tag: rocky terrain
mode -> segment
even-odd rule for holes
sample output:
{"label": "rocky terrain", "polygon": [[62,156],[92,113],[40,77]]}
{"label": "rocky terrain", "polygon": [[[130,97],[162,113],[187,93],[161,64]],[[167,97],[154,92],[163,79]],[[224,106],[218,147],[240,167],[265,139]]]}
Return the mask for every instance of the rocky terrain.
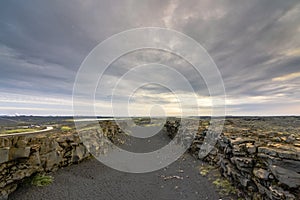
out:
{"label": "rocky terrain", "polygon": [[0,179],[0,199],[5,199],[13,191],[17,188],[17,186],[24,178],[29,177],[37,173],[44,172],[54,171],[61,167],[69,165],[73,163],[77,163],[85,158],[87,158],[89,155],[79,138],[76,134],[70,132],[65,134],[52,133],[27,136],[20,136],[0,137],[0,172],[1,170]]}
{"label": "rocky terrain", "polygon": [[[64,126],[58,126],[53,130],[43,133],[37,134],[35,133],[31,134],[6,136],[4,135],[0,136],[0,199],[7,199],[8,195],[16,189],[19,183],[21,183],[24,179],[40,173],[44,173],[56,171],[57,169],[81,162],[83,160],[91,156],[74,127]],[[99,126],[86,129],[87,136],[86,140],[95,141],[99,140],[99,135],[104,136],[114,143],[120,143],[121,134],[118,127],[113,121],[100,121],[103,130],[100,135],[98,130]],[[105,153],[106,146],[101,146],[97,141],[95,147]]]}
{"label": "rocky terrain", "polygon": [[[212,147],[212,151],[204,157],[200,156],[205,161],[219,168],[221,174],[225,177],[241,191],[240,196],[247,199],[299,199],[300,195],[300,117],[232,117],[226,119],[222,132],[216,139],[216,144]],[[105,143],[101,144],[101,137],[105,137],[115,144],[120,145],[125,142],[128,142],[128,136],[122,132],[115,122],[111,121],[100,121],[103,132],[99,132],[96,127],[84,127],[83,132],[87,137],[79,137],[74,128],[66,129],[58,129],[45,133],[21,136],[6,136],[0,137],[0,198],[4,199],[26,178],[38,173],[54,171],[61,167],[64,167],[81,161],[90,156],[88,149],[94,153],[105,153],[108,148]],[[189,150],[191,154],[198,158],[201,154],[203,150],[201,147],[205,146],[204,139],[210,137],[213,133],[208,130],[210,121],[207,117],[203,119],[193,119],[185,125],[189,131],[189,126],[198,128],[197,134]],[[167,121],[165,128],[168,135],[172,138],[176,135],[177,131],[182,128],[180,120],[173,118]],[[84,146],[81,139],[89,140],[90,146]],[[151,123],[142,119],[141,124],[146,125]],[[183,137],[190,138],[190,134],[183,134]],[[179,140],[184,140],[187,138],[183,138]]]}
{"label": "rocky terrain", "polygon": [[[38,187],[34,185],[25,183],[20,185],[17,190],[9,196],[9,200],[32,200],[36,199],[51,200],[63,200],[67,199],[78,200],[92,200],[96,199],[107,200],[168,200],[174,200],[178,199],[182,200],[217,199],[229,200],[236,199],[229,196],[226,198],[218,193],[218,190],[213,183],[199,173],[199,168],[203,166],[209,166],[202,161],[196,159],[188,153],[184,153],[180,158],[170,165],[159,170],[147,173],[128,173],[115,170],[107,166],[93,158],[86,160],[77,165],[69,166],[56,172],[47,174],[53,177],[53,182],[45,187]],[[139,152],[148,150],[154,144],[156,148],[171,141],[163,129],[161,132],[147,140],[147,144],[143,143],[136,144],[134,141],[125,143],[121,146],[131,152],[138,149]]]}
{"label": "rocky terrain", "polygon": [[[300,117],[236,117],[234,118],[227,118],[222,133],[218,138],[214,149],[203,159],[211,164],[219,167],[223,176],[227,178],[243,192],[242,197],[252,199],[300,199]],[[191,154],[192,152],[197,158],[205,137],[208,133],[209,120],[201,120],[198,133],[190,149]],[[171,136],[175,133],[180,124],[179,120],[174,120],[167,125],[168,132]]]}

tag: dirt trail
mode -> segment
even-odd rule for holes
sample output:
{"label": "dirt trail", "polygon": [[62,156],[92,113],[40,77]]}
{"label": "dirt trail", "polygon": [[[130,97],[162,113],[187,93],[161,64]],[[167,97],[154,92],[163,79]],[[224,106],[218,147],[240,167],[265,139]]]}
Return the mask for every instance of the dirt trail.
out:
{"label": "dirt trail", "polygon": [[[54,177],[54,182],[49,186],[38,188],[40,187],[22,185],[17,191],[10,195],[9,199],[14,200],[31,200],[40,199],[47,200],[70,199],[79,200],[83,199],[92,200],[96,199],[111,200],[164,200],[171,199],[169,200],[183,199],[198,200],[207,199],[218,200],[220,197],[213,184],[205,177],[199,175],[199,167],[202,162],[193,158],[190,154],[186,153],[182,157],[172,164],[165,168],[154,172],[142,174],[132,174],[117,171],[106,166],[95,159],[88,160],[76,165],[61,169],[52,174]],[[148,146],[155,145],[159,146],[170,139],[165,134],[159,134],[147,141]],[[131,143],[127,149],[134,148],[138,148]],[[140,148],[147,147],[143,143]]]}

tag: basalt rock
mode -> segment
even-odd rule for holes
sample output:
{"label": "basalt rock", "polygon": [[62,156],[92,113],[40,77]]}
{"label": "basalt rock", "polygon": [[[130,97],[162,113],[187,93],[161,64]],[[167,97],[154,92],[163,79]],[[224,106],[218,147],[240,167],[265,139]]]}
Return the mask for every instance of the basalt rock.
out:
{"label": "basalt rock", "polygon": [[[47,134],[42,133],[33,135],[0,137],[0,199],[7,199],[8,195],[15,190],[18,184],[25,178],[40,172],[50,172],[69,165],[80,162],[85,159],[91,156],[90,152],[96,156],[101,153],[106,153],[110,147],[111,143],[107,142],[104,142],[103,138],[107,139],[111,142],[118,143],[121,137],[121,131],[119,127],[115,122],[107,120],[108,121],[102,121],[95,125],[95,127],[86,127],[86,130],[80,131],[81,135],[75,132],[62,132],[58,130],[55,130]],[[100,124],[101,129],[98,128]]]}
{"label": "basalt rock", "polygon": [[[77,163],[90,156],[90,155],[80,140],[77,133],[69,133],[65,134],[58,132],[54,133],[49,137],[44,134],[29,136],[17,136],[1,137],[0,140],[0,163],[0,199],[7,199],[8,195],[16,189],[18,184],[25,178],[39,172],[46,172],[55,170],[63,166],[69,165],[73,163]],[[68,152],[70,152],[70,156],[68,156]]]}
{"label": "basalt rock", "polygon": [[282,183],[286,185],[291,188],[298,188],[300,185],[300,174],[295,171],[290,170],[274,165],[270,165],[269,168],[274,176]]}
{"label": "basalt rock", "polygon": [[[217,139],[216,145],[211,149],[212,151],[202,159],[212,164],[220,167],[221,174],[242,190],[244,194],[243,198],[252,199],[268,199],[277,200],[286,199],[293,200],[300,199],[300,117],[287,117],[283,118],[279,117],[269,118],[264,118],[246,117],[244,118],[232,118],[226,119],[225,125],[221,134]],[[190,148],[190,152],[194,155],[198,155],[203,149],[205,137],[209,136],[209,120],[202,120],[194,141]],[[172,128],[169,122],[168,130],[176,130],[177,124]]]}

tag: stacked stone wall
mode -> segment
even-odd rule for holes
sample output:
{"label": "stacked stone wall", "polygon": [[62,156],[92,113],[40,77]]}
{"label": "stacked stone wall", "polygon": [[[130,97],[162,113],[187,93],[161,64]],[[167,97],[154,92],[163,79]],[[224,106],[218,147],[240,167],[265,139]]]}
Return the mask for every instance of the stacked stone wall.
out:
{"label": "stacked stone wall", "polygon": [[[240,132],[233,131],[229,133],[223,132],[219,137],[216,144],[213,149],[203,160],[213,165],[218,166],[222,175],[228,179],[243,192],[245,198],[250,199],[270,199],[274,200],[285,199],[300,199],[300,149],[298,145],[299,138],[293,136],[293,140],[290,133],[279,141],[275,133],[271,136],[267,135],[251,133],[244,134]],[[189,151],[198,158],[199,152],[203,143],[204,139],[209,133],[207,129],[207,122],[200,122],[198,132]],[[180,121],[173,121],[166,124],[167,131],[170,137],[174,137],[180,125]],[[278,140],[277,142],[272,142],[272,140]],[[226,130],[226,124],[224,129]]]}

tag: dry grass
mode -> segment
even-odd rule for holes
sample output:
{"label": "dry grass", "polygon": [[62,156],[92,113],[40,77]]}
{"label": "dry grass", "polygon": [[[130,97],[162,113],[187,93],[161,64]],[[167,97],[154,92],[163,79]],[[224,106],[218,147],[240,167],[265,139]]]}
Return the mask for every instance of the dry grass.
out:
{"label": "dry grass", "polygon": [[219,189],[221,194],[224,195],[237,194],[237,190],[227,179],[223,178],[217,178],[214,182],[213,180],[213,184]]}
{"label": "dry grass", "polygon": [[201,175],[203,176],[207,176],[208,174],[211,170],[215,169],[215,167],[208,165],[202,165],[204,166],[200,166],[199,169]]}

